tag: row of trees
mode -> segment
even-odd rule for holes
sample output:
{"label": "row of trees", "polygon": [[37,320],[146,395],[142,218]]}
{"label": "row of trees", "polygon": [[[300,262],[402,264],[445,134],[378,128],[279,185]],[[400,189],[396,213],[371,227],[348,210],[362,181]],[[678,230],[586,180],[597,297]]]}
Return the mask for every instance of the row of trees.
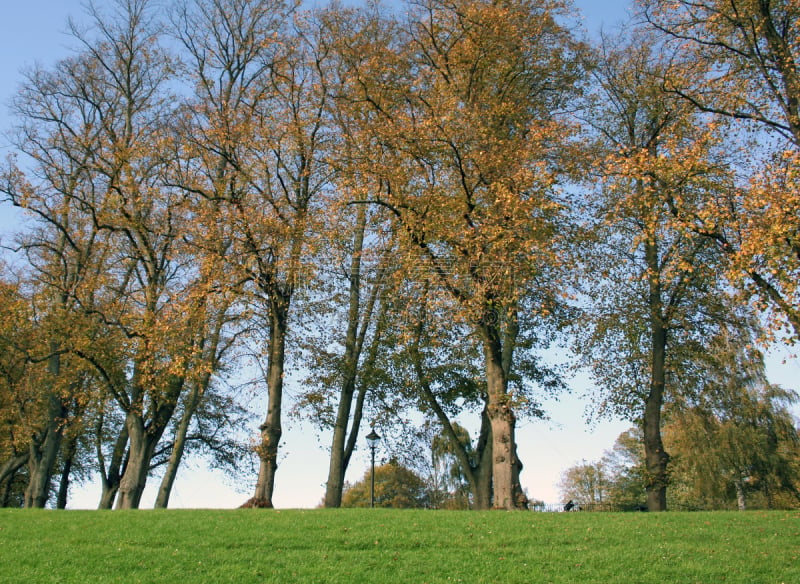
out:
{"label": "row of trees", "polygon": [[[541,357],[553,341],[566,338],[595,377],[601,410],[639,422],[645,451],[648,507],[665,510],[670,461],[662,440],[664,406],[690,403],[708,382],[715,340],[726,338],[742,350],[756,339],[798,339],[798,149],[797,8],[791,1],[641,2],[641,23],[595,46],[579,38],[567,3],[538,0],[414,0],[393,12],[374,5],[306,10],[283,0],[191,0],[176,2],[164,19],[149,0],[117,0],[107,12],[89,7],[90,27],[70,26],[79,49],[51,68],[32,68],[12,105],[18,122],[11,135],[16,154],[0,171],[0,192],[34,219],[15,244],[16,258],[3,271],[2,360],[0,479],[8,501],[23,478],[25,505],[44,506],[59,467],[64,505],[70,478],[100,472],[103,507],[137,508],[150,472],[165,468],[156,506],[165,506],[183,455],[192,448],[232,467],[247,449],[257,456],[257,482],[248,506],[271,507],[281,443],[286,379],[302,387],[297,405],[332,436],[325,506],[341,506],[345,474],[365,416],[384,427],[403,428],[412,409],[439,426],[477,509],[525,507],[515,433],[518,416],[541,416],[542,397],[566,387],[560,372]],[[267,404],[253,445],[234,431],[248,415],[229,380],[244,364],[260,373],[254,381]],[[477,438],[466,437],[454,418],[474,414]]]}

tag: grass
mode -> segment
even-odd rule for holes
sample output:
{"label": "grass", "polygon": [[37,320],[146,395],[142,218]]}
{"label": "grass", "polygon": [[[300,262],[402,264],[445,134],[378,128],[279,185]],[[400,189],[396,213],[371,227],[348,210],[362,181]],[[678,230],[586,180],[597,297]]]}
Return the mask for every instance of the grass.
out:
{"label": "grass", "polygon": [[282,583],[518,583],[800,583],[800,512],[692,513],[600,513],[464,512],[351,509],[347,510],[224,510],[133,511],[129,512],[0,510],[0,583],[41,583]]}

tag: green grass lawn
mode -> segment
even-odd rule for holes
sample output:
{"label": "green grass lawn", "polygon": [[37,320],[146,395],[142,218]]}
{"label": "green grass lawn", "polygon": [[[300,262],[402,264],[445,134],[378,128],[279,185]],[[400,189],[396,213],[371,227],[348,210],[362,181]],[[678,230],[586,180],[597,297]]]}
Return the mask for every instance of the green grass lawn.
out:
{"label": "green grass lawn", "polygon": [[374,509],[269,511],[265,510],[196,510],[107,512],[91,511],[37,511],[0,509],[0,582],[32,584],[41,582],[204,583],[435,583],[454,582],[477,583],[800,583],[800,512],[692,513],[568,513],[411,511]]}

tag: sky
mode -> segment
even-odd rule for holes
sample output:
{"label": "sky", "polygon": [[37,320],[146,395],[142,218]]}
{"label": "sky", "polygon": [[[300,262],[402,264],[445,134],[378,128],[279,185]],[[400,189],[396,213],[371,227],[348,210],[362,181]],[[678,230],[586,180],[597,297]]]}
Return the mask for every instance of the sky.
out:
{"label": "sky", "polygon": [[[549,421],[521,421],[517,433],[519,453],[525,466],[521,478],[529,496],[550,503],[560,502],[557,484],[563,471],[578,462],[598,460],[613,444],[618,435],[630,427],[629,423],[621,421],[604,421],[589,426],[584,422],[592,406],[581,396],[588,385],[585,380],[573,381],[574,392],[555,402],[544,402]],[[84,13],[81,0],[5,0],[0,27],[0,132],[5,132],[11,123],[6,106],[22,81],[21,70],[36,63],[48,66],[68,54],[71,40],[65,33],[67,17],[81,19]],[[327,448],[331,438],[326,434],[320,437],[310,425],[287,420],[273,500],[278,508],[314,508],[323,497],[328,465]],[[202,462],[194,461],[180,471],[169,506],[196,508],[200,507],[223,508],[238,506],[250,496],[255,478],[247,484],[234,485],[220,473],[207,469]],[[585,26],[593,34],[602,27],[612,27],[625,18],[628,4],[625,0],[579,0],[574,3],[583,13]],[[769,356],[769,369],[772,382],[797,389],[800,378],[800,362],[791,359],[783,363],[787,356],[783,351]],[[101,491],[96,484],[71,489],[69,508],[95,508]],[[21,216],[4,204],[0,204],[0,240],[7,241],[9,233],[20,224]],[[363,475],[369,464],[368,448],[363,443],[350,465],[347,480],[353,482]],[[152,506],[160,477],[149,479],[141,507]],[[5,158],[9,151],[6,140],[0,136],[0,157]],[[378,461],[387,458],[390,454],[378,447]],[[258,410],[259,420],[264,413]]]}

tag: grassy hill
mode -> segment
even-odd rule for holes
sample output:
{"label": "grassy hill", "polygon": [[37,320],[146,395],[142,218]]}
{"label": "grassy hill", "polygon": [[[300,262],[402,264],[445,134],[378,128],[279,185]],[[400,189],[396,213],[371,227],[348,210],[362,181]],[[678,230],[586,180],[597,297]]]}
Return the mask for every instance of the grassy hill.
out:
{"label": "grassy hill", "polygon": [[539,583],[800,583],[800,512],[632,513],[574,513],[410,511],[374,509],[271,511],[267,510],[81,511],[0,510],[0,583],[45,583],[265,583]]}

